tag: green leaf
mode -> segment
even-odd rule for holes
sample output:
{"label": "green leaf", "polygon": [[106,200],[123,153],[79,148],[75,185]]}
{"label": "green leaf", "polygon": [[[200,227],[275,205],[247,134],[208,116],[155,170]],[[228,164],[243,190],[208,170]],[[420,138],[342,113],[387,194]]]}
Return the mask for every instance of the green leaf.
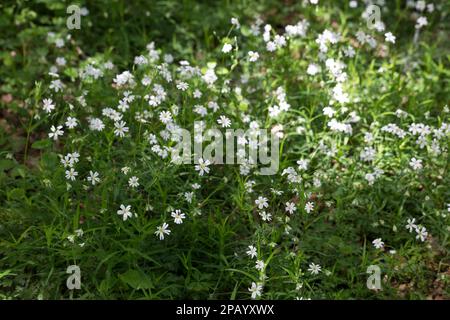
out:
{"label": "green leaf", "polygon": [[135,289],[149,289],[154,288],[154,287],[150,278],[141,271],[137,270],[128,270],[128,271],[120,275],[119,276],[120,279],[130,286]]}
{"label": "green leaf", "polygon": [[5,270],[5,271],[0,273],[0,279],[1,279],[7,276],[15,276],[16,274],[11,272],[11,270]]}
{"label": "green leaf", "polygon": [[64,70],[64,74],[70,77],[73,82],[75,80],[78,75],[77,69],[73,68],[68,68]]}
{"label": "green leaf", "polygon": [[247,111],[248,109],[248,104],[244,102],[241,102],[238,107],[239,109],[239,110],[243,111]]}
{"label": "green leaf", "polygon": [[25,191],[23,189],[19,188],[15,188],[8,192],[8,198],[11,200],[19,200],[25,198]]}
{"label": "green leaf", "polygon": [[0,162],[0,171],[6,171],[14,167],[15,164],[14,161],[7,159],[1,159]]}
{"label": "green leaf", "polygon": [[23,165],[18,165],[11,170],[10,175],[13,177],[19,177],[24,178],[26,177],[27,167]]}
{"label": "green leaf", "polygon": [[47,139],[42,139],[44,140],[39,140],[34,142],[31,147],[34,149],[44,149],[50,147],[52,144],[51,140]]}
{"label": "green leaf", "polygon": [[[217,64],[215,61],[212,61],[207,63],[207,68],[215,68]],[[203,69],[202,70],[203,72]]]}
{"label": "green leaf", "polygon": [[44,153],[41,158],[41,166],[46,169],[51,169],[57,166],[58,160],[58,158],[56,154],[52,152],[47,152],[49,153]]}
{"label": "green leaf", "polygon": [[219,75],[224,75],[229,73],[228,69],[224,67],[221,67],[217,69],[216,73]]}

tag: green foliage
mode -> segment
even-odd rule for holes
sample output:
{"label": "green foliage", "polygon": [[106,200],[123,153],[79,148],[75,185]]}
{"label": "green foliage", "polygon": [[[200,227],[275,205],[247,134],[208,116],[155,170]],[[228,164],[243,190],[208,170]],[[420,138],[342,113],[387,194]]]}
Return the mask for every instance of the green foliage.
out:
{"label": "green foliage", "polygon": [[[80,1],[80,6],[89,6],[79,31],[66,29],[66,7],[72,2],[43,0],[35,1],[3,1],[0,5],[0,79],[0,299],[249,299],[252,282],[263,285],[261,299],[406,299],[449,298],[449,130],[449,91],[448,4],[437,4],[433,12],[424,11],[429,24],[416,32],[417,9],[407,8],[403,0],[389,1],[381,13],[387,31],[369,30],[361,16],[365,6],[351,8],[348,2],[323,1],[317,6],[301,1],[124,1]],[[216,126],[220,115],[230,119],[232,128],[248,128],[252,122],[266,129],[281,132],[279,172],[272,176],[261,176],[253,166],[212,164],[205,175],[200,175],[194,164],[175,165],[163,154],[177,142],[163,137],[170,129],[161,119],[161,112],[170,112],[174,124],[193,132],[195,120]],[[270,53],[262,36],[265,24],[271,24],[270,38],[285,33],[285,25],[295,25],[300,21],[309,21],[306,34],[288,38],[287,44]],[[366,269],[373,264],[382,268],[382,291],[368,290]],[[81,290],[66,289],[67,266],[76,264],[81,268]],[[340,83],[325,62],[328,58],[344,63],[343,95],[333,93]],[[327,43],[328,52],[322,52],[316,39],[325,29],[342,35],[336,44]],[[148,105],[155,84],[161,84],[167,97],[161,104]],[[136,85],[118,85],[113,80],[126,69],[133,75]],[[374,48],[357,40],[357,31],[363,31],[377,42]],[[171,233],[161,241],[154,232],[167,221]],[[208,87],[203,77],[213,68],[218,81]],[[186,214],[182,224],[176,224],[171,214],[177,209]],[[92,118],[102,119],[105,128],[95,131],[90,127]],[[125,221],[118,211],[129,205],[133,215]],[[57,140],[48,134],[62,124],[64,132]],[[272,108],[288,102],[288,109],[274,116]],[[115,131],[122,120],[128,129],[123,138]],[[51,97],[55,110],[43,111],[44,100]],[[262,210],[254,200],[265,196],[269,206]],[[142,55],[149,60],[145,65],[133,63],[134,57]],[[391,32],[396,36],[395,44],[386,42],[384,33]],[[77,119],[77,126],[70,128],[65,124],[69,116]],[[260,53],[258,61],[249,61],[249,50]],[[119,102],[130,95],[134,96],[121,111]],[[163,65],[164,54],[171,54],[174,62]],[[190,71],[179,69],[182,60],[189,61]],[[59,92],[52,87],[57,78],[64,84]],[[104,115],[109,106],[121,119]],[[257,36],[252,28],[258,18],[262,18]],[[195,106],[203,105],[208,112],[201,117]],[[417,225],[410,233],[406,228],[409,218]],[[256,257],[247,256],[248,246],[255,246]],[[422,161],[420,170],[411,165],[412,158]],[[320,67],[316,75],[308,71],[312,63]],[[289,215],[286,203],[294,203],[296,211]],[[240,28],[230,24],[231,17],[239,18]],[[218,112],[207,106],[212,101],[219,103]],[[181,81],[189,85],[185,91],[175,87]],[[232,44],[230,53],[221,52],[224,44]],[[71,168],[78,174],[73,181],[67,175]],[[139,178],[137,187],[129,185],[132,176]],[[311,272],[312,263],[322,267],[319,273]],[[335,115],[325,115],[324,108],[331,106]],[[427,236],[420,240],[420,228],[426,227]],[[91,67],[101,71],[101,76],[87,72]],[[382,249],[374,246],[376,238],[384,242]],[[255,268],[256,259],[265,262],[259,270]],[[93,183],[93,172],[99,172],[99,182]],[[202,92],[202,97],[194,97],[195,88]],[[64,46],[55,46],[58,40],[64,40]],[[354,56],[345,53],[351,45]],[[79,153],[79,161],[73,160],[73,153]],[[348,94],[350,102],[339,102]],[[364,152],[373,153],[366,162]],[[174,79],[168,82],[164,70]],[[299,160],[309,160],[303,168]],[[337,120],[335,131],[330,119]],[[65,65],[55,62],[64,57]],[[147,76],[151,84],[141,83]]]}

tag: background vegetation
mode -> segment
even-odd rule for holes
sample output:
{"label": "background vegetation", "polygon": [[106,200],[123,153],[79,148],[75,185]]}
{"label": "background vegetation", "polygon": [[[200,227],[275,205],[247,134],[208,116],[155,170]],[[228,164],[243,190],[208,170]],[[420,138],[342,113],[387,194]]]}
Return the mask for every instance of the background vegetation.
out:
{"label": "background vegetation", "polygon": [[[448,122],[449,80],[448,2],[435,2],[437,9],[428,16],[428,26],[421,31],[418,42],[414,42],[414,20],[404,1],[387,1],[382,17],[389,31],[397,36],[385,62],[373,59],[373,52],[359,50],[357,57],[348,63],[348,76],[354,82],[353,90],[364,99],[355,109],[363,119],[352,138],[338,138],[338,155],[328,158],[314,157],[314,166],[321,169],[326,177],[321,187],[303,186],[300,195],[290,197],[285,177],[278,175],[272,180],[257,180],[254,195],[246,193],[246,178],[240,175],[238,168],[217,168],[203,180],[192,170],[170,166],[153,158],[145,158],[149,151],[138,141],[128,141],[102,158],[107,142],[88,135],[73,133],[71,141],[49,142],[49,122],[35,118],[37,108],[48,94],[48,71],[61,54],[71,63],[63,74],[68,83],[87,58],[114,62],[117,72],[133,68],[133,58],[142,53],[149,42],[154,41],[158,49],[172,54],[175,61],[186,60],[202,67],[214,59],[230,72],[234,61],[224,61],[220,53],[225,37],[242,37],[230,33],[230,18],[238,17],[243,31],[259,17],[278,31],[283,31],[285,26],[306,18],[318,34],[328,27],[345,35],[358,29],[364,5],[360,0],[358,9],[350,9],[348,1],[321,1],[318,7],[298,1],[170,1],[118,0],[79,1],[90,13],[82,18],[81,30],[66,30],[66,8],[71,2],[44,0],[26,1],[1,1],[0,9],[0,297],[6,299],[175,299],[248,299],[250,284],[261,276],[245,253],[248,245],[256,245],[268,268],[262,297],[266,299],[324,298],[335,299],[449,299],[449,217],[450,189],[448,150],[436,158],[423,154],[425,169],[421,174],[409,171],[408,161],[420,151],[414,141],[398,142],[389,137],[378,140],[384,155],[377,160],[387,173],[370,188],[361,174],[367,168],[357,160],[365,131],[374,122],[385,124],[395,121],[395,112],[399,107],[409,113],[408,124],[424,122],[436,127]],[[286,132],[295,132],[299,116],[307,120],[306,129],[316,133],[325,131],[326,120],[313,120],[327,104],[327,97],[304,74],[314,50],[300,44],[265,62],[251,81],[257,91],[248,95],[251,112],[259,117],[267,106],[267,93],[283,83],[294,112],[285,122]],[[86,152],[93,157],[104,182],[88,193],[80,180],[69,193],[58,155],[76,151],[76,138]],[[255,194],[268,196],[274,216],[285,215],[284,203],[294,198],[301,210],[308,198],[315,200],[315,215],[303,214],[289,225],[293,228],[289,237],[284,234],[285,220],[276,220],[271,224],[261,223],[254,206]],[[85,88],[89,88],[88,102],[95,107],[117,104],[118,97],[110,92],[111,74],[108,81],[87,86],[77,79],[58,101],[70,101]],[[288,134],[285,143],[288,150],[280,161],[283,170],[317,148],[318,139]],[[179,207],[190,217],[163,242],[156,239],[154,233],[160,213]],[[72,264],[80,265],[82,272],[82,290],[69,291],[66,286],[66,267]],[[381,265],[383,291],[371,291],[366,288],[367,266]],[[126,165],[140,169],[141,191],[127,190],[127,177],[120,177],[120,168]],[[429,236],[425,242],[419,241],[405,229],[406,219],[413,217],[428,228]],[[128,199],[140,217],[125,225],[115,213],[119,205]],[[62,53],[47,42],[49,31],[63,38],[72,35]],[[192,205],[184,203],[181,196],[195,181],[202,185]],[[66,238],[82,226],[84,247],[70,243]],[[312,276],[307,270],[311,262],[321,263],[322,273]],[[381,237],[386,244],[385,250],[374,249],[371,241]],[[271,188],[287,192],[284,200],[271,193]],[[250,65],[241,64],[236,69],[250,75]],[[448,133],[441,144],[445,150],[449,146]],[[315,172],[309,171],[303,179],[311,181]],[[235,106],[242,102],[232,97]]]}

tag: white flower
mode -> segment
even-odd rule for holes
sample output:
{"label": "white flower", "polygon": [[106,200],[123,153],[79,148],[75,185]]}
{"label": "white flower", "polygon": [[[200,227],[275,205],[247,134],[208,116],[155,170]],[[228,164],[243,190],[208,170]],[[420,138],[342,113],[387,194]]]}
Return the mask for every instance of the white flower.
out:
{"label": "white flower", "polygon": [[260,260],[257,260],[255,266],[256,269],[260,271],[261,271],[265,268],[265,264],[264,261]]}
{"label": "white flower", "polygon": [[139,65],[143,65],[148,64],[148,59],[142,55],[138,56],[137,55],[134,59],[134,64]]}
{"label": "white flower", "polygon": [[295,203],[291,202],[286,202],[286,203],[285,211],[290,213],[288,214],[293,214],[297,209],[295,205]]}
{"label": "white flower", "polygon": [[251,245],[247,247],[250,249],[245,253],[252,258],[256,257],[257,255],[257,251],[256,247],[255,247]]}
{"label": "white flower", "polygon": [[362,150],[360,154],[360,158],[361,160],[366,162],[370,162],[374,160],[376,156],[376,151],[374,148],[370,147],[365,147],[364,150]]}
{"label": "white flower", "polygon": [[72,167],[73,165],[73,163],[71,162],[69,157],[67,156],[65,156],[65,157],[60,160],[60,161],[66,169],[66,167]]}
{"label": "white flower", "polygon": [[365,178],[368,182],[369,185],[373,185],[375,181],[375,175],[371,173],[367,173],[365,176]]}
{"label": "white flower", "polygon": [[78,174],[79,173],[75,171],[74,168],[70,168],[70,169],[65,171],[66,177],[66,179],[73,181],[75,181],[76,177]]}
{"label": "white flower", "polygon": [[105,126],[102,120],[97,118],[94,118],[89,120],[89,128],[94,131],[102,131],[105,127]]}
{"label": "white flower", "polygon": [[409,232],[413,232],[412,231],[417,229],[417,225],[415,223],[415,218],[411,218],[413,219],[407,219],[407,223],[406,228]]}
{"label": "white flower", "polygon": [[134,83],[134,76],[128,71],[124,71],[123,73],[116,75],[116,76],[113,80],[113,82],[117,84],[118,86],[122,86],[128,84],[133,85]]}
{"label": "white flower", "polygon": [[256,62],[259,58],[259,54],[258,52],[250,51],[248,53],[250,63],[251,62]]}
{"label": "white flower", "polygon": [[266,47],[267,51],[272,52],[276,50],[277,48],[276,43],[272,41],[268,41],[270,42],[267,42]]}
{"label": "white flower", "polygon": [[218,78],[215,73],[213,68],[208,68],[208,69],[205,73],[202,78],[208,85],[212,85]]}
{"label": "white flower", "polygon": [[172,121],[172,114],[168,111],[162,111],[159,115],[159,120],[165,124],[171,123]]}
{"label": "white flower", "polygon": [[376,249],[380,249],[384,247],[384,243],[381,238],[378,238],[372,241],[373,244]]}
{"label": "white flower", "polygon": [[180,211],[182,210],[176,210],[172,212],[171,215],[174,219],[175,224],[181,224],[183,223],[183,219],[185,219],[185,214]]}
{"label": "white flower", "polygon": [[131,211],[131,206],[129,205],[125,206],[122,204],[121,203],[120,208],[117,212],[118,215],[122,215],[123,221],[125,221],[133,216],[133,213]]}
{"label": "white flower", "polygon": [[298,169],[301,170],[307,170],[308,168],[309,162],[310,161],[305,159],[301,159],[296,162],[298,165]]}
{"label": "white flower", "polygon": [[119,136],[120,137],[124,137],[125,135],[129,130],[129,129],[130,128],[126,127],[126,123],[123,121],[119,121],[121,122],[115,122],[114,127],[115,125],[115,129],[114,131],[115,135]]}
{"label": "white flower", "polygon": [[70,241],[68,242],[74,243],[75,239],[75,235],[70,235],[66,238]]}
{"label": "white flower", "polygon": [[139,186],[139,178],[135,176],[131,176],[133,177],[129,178],[128,182],[129,186],[135,188]]}
{"label": "white flower", "polygon": [[233,25],[238,29],[240,28],[240,24],[238,19],[233,17],[232,19],[231,17],[231,24]]}
{"label": "white flower", "polygon": [[122,112],[124,112],[129,109],[129,107],[128,102],[124,99],[123,99],[119,101],[119,106],[117,108]]}
{"label": "white flower", "polygon": [[100,182],[99,173],[97,172],[89,171],[89,176],[87,178],[88,181],[91,182],[92,185],[94,185],[99,182]]}
{"label": "white flower", "polygon": [[320,179],[316,177],[313,179],[313,185],[317,188],[321,187],[322,183]]}
{"label": "white flower", "polygon": [[310,263],[309,266],[308,270],[311,274],[316,275],[321,271],[321,266],[319,265],[314,264],[316,263]]}
{"label": "white flower", "polygon": [[257,297],[261,296],[261,292],[263,288],[262,285],[258,284],[254,282],[252,282],[252,286],[249,288],[247,289],[252,293],[251,295],[252,299],[256,299]]}
{"label": "white flower", "polygon": [[207,115],[208,111],[207,110],[204,106],[200,105],[195,105],[194,108],[194,112],[202,116],[203,116]]}
{"label": "white flower", "polygon": [[418,226],[416,229],[416,234],[417,232],[416,239],[420,239],[423,243],[425,241],[428,235],[428,233],[425,227],[421,226]]}
{"label": "white flower", "polygon": [[341,83],[338,83],[333,89],[333,98],[338,102],[342,104],[348,103],[350,100],[348,93],[346,93],[342,87]]}
{"label": "white flower", "polygon": [[122,167],[121,170],[123,174],[127,175],[128,173],[131,169],[129,167],[125,166],[126,167]]}
{"label": "white flower", "polygon": [[231,51],[232,49],[232,45],[227,43],[223,45],[222,51],[223,53],[227,53]]}
{"label": "white flower", "polygon": [[202,176],[205,174],[203,173],[209,173],[210,169],[208,166],[212,163],[208,160],[204,160],[203,158],[200,158],[197,165],[195,165],[195,170],[198,171],[199,171],[199,175]]}
{"label": "white flower", "polygon": [[77,229],[76,231],[75,229],[75,233],[78,237],[82,237],[84,235],[84,231],[81,229]]}
{"label": "white flower", "polygon": [[202,96],[202,92],[197,89],[195,89],[193,93],[193,97],[197,99],[201,98]]}
{"label": "white flower", "polygon": [[146,77],[145,75],[141,81],[142,85],[147,86],[151,84],[152,80],[147,74]]}
{"label": "white flower", "polygon": [[68,153],[67,156],[71,159],[72,163],[76,163],[80,161],[79,160],[80,154],[78,152],[74,152],[72,153]]}
{"label": "white flower", "polygon": [[312,76],[313,76],[320,72],[321,70],[320,66],[316,65],[318,64],[311,63],[310,65],[309,63],[307,70],[307,74],[311,75]]}
{"label": "white flower", "polygon": [[426,6],[426,2],[422,0],[418,0],[420,1],[416,1],[415,7],[417,9],[415,10],[422,11],[424,10]]}
{"label": "white flower", "polygon": [[255,204],[257,205],[259,209],[267,208],[268,206],[268,199],[265,197],[259,196],[258,199],[255,200]]}
{"label": "white flower", "polygon": [[354,57],[356,53],[353,47],[352,46],[348,46],[348,47],[344,49],[344,52],[343,50],[345,56],[351,58],[353,58]]}
{"label": "white flower", "polygon": [[417,29],[421,29],[422,27],[427,25],[428,23],[428,21],[426,17],[422,16],[418,18],[416,22],[415,28]]}
{"label": "white flower", "polygon": [[158,235],[160,240],[164,240],[165,235],[170,235],[171,231],[171,230],[168,229],[168,225],[167,223],[163,223],[163,225],[157,227],[157,231],[156,229],[155,234],[157,237]]}
{"label": "white flower", "polygon": [[409,164],[413,170],[421,170],[423,168],[422,161],[423,160],[417,159],[413,157],[410,161]]}
{"label": "white flower", "polygon": [[231,120],[227,117],[223,115],[217,120],[218,124],[219,124],[224,128],[230,127],[231,123]]}
{"label": "white flower", "polygon": [[63,135],[64,131],[62,130],[63,126],[60,125],[56,127],[53,124],[51,127],[51,132],[48,134],[49,138],[53,138],[55,141],[58,140],[58,137]]}
{"label": "white flower", "polygon": [[276,35],[275,36],[274,41],[277,47],[284,47],[286,44],[286,38],[284,36]]}
{"label": "white flower", "polygon": [[266,213],[266,211],[262,211],[260,212],[259,213],[259,214],[261,217],[263,221],[271,221],[272,219],[272,215],[270,213]]}
{"label": "white flower", "polygon": [[61,48],[64,47],[64,40],[59,38],[57,40],[56,38],[55,45],[57,48]]}
{"label": "white flower", "polygon": [[179,82],[176,87],[180,90],[183,91],[187,90],[189,86],[186,82]]}
{"label": "white flower", "polygon": [[213,110],[213,112],[217,112],[215,111],[219,110],[220,106],[219,105],[216,101],[209,101],[208,104],[208,108]]}
{"label": "white flower", "polygon": [[77,126],[77,119],[73,117],[68,117],[65,124],[69,129],[72,129]]}
{"label": "white flower", "polygon": [[64,57],[57,57],[55,62],[57,62],[55,63],[59,66],[65,66],[67,61],[66,60]]}
{"label": "white flower", "polygon": [[49,113],[55,109],[55,105],[53,103],[52,99],[43,99],[43,108],[45,111],[45,112]]}
{"label": "white flower", "polygon": [[388,42],[395,43],[396,37],[390,32],[386,33],[385,34],[385,38],[386,42]]}
{"label": "white flower", "polygon": [[185,199],[188,203],[192,203],[192,201],[194,194],[193,192],[185,192],[184,195]]}
{"label": "white flower", "polygon": [[368,144],[372,143],[374,139],[374,137],[372,133],[370,132],[366,132],[364,135],[364,142]]}
{"label": "white flower", "polygon": [[173,62],[174,61],[174,57],[170,54],[165,54],[164,57],[164,61],[169,64]]}
{"label": "white flower", "polygon": [[307,202],[305,205],[305,211],[308,213],[312,212],[314,208],[314,204],[311,202]]}
{"label": "white flower", "polygon": [[323,108],[323,114],[327,116],[328,117],[332,118],[336,112],[334,109],[328,106],[328,107]]}
{"label": "white flower", "polygon": [[379,32],[383,32],[385,29],[385,24],[381,21],[376,21],[374,25],[374,28]]}

